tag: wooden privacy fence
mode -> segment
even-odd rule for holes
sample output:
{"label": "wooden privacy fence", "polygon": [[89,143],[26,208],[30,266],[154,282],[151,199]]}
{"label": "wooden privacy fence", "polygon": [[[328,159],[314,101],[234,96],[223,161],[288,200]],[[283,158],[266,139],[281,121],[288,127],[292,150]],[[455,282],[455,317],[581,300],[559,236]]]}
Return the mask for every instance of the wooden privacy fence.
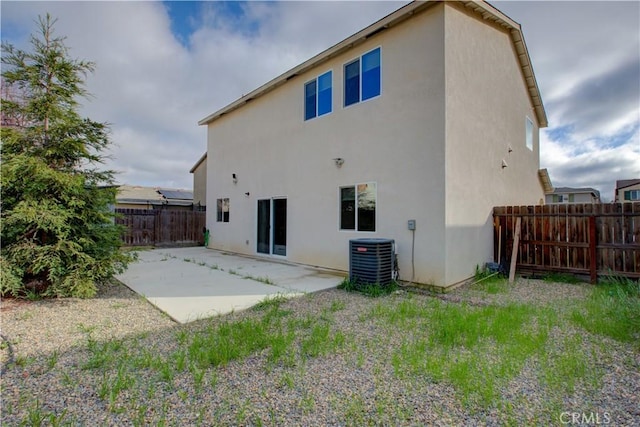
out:
{"label": "wooden privacy fence", "polygon": [[196,211],[161,209],[156,210],[134,209],[116,209],[116,223],[125,227],[122,239],[125,246],[178,246],[201,245],[204,241],[203,229],[206,225],[206,212]]}
{"label": "wooden privacy fence", "polygon": [[519,241],[516,254],[516,270],[524,272],[558,272],[590,276],[592,283],[596,282],[598,275],[617,275],[632,278],[640,278],[640,202],[627,203],[599,204],[566,204],[535,206],[506,206],[494,208],[494,253],[497,260],[505,266],[511,263],[517,219],[521,217]]}

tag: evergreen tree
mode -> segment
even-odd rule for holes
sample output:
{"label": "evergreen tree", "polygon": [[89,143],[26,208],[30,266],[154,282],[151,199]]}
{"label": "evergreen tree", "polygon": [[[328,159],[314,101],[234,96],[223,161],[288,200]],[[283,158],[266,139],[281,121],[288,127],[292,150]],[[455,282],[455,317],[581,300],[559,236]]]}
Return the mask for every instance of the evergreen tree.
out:
{"label": "evergreen tree", "polygon": [[7,43],[2,44],[3,83],[16,88],[22,95],[22,99],[2,99],[2,115],[20,117],[20,125],[1,128],[2,145],[1,186],[1,233],[2,241],[0,294],[18,296],[28,295],[90,297],[95,295],[97,284],[124,270],[131,257],[121,251],[120,229],[114,222],[114,215],[109,208],[115,204],[114,172],[100,169],[104,161],[104,151],[110,144],[107,125],[80,116],[78,98],[87,96],[83,79],[95,68],[92,63],[70,58],[62,37],[54,37],[54,21],[49,14],[38,19],[39,34],[30,38],[31,52],[22,51]]}

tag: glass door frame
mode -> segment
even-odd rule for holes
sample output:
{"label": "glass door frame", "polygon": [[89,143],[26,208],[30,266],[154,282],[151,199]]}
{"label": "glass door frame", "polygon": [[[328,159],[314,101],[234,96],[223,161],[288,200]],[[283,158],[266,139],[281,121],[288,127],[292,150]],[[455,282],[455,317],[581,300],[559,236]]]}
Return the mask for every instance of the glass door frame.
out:
{"label": "glass door frame", "polygon": [[[288,223],[288,207],[287,196],[275,196],[273,197],[265,197],[257,199],[256,210],[256,244],[255,248],[257,254],[281,257],[287,257],[286,247]],[[275,206],[278,201],[285,200],[284,211],[284,235],[285,245],[276,245],[276,228],[278,219],[275,214],[276,212]],[[266,213],[260,209],[265,209],[267,201],[268,203],[268,209]],[[266,219],[267,223],[263,223]]]}

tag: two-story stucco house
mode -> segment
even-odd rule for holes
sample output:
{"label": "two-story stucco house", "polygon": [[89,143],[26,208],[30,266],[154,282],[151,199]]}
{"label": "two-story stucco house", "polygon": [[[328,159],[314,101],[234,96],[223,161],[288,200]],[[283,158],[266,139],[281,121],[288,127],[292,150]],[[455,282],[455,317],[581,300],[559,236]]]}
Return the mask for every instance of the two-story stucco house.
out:
{"label": "two-story stucco house", "polygon": [[[274,257],[293,262],[348,271],[350,238],[388,238],[396,241],[400,279],[448,288],[472,276],[476,266],[493,259],[493,206],[542,203],[545,194],[538,178],[539,160],[538,130],[548,124],[520,25],[485,2],[450,2],[428,1],[409,4],[198,122],[208,127],[207,164],[207,226],[211,231],[210,247],[238,253]],[[415,220],[415,229],[409,229],[408,220]]]}

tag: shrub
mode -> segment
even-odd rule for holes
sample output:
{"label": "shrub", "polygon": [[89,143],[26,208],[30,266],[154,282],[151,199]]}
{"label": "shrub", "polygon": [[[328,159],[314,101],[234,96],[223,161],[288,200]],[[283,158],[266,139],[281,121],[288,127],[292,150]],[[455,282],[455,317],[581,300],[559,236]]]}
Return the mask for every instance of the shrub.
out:
{"label": "shrub", "polygon": [[49,15],[39,19],[40,34],[31,38],[32,51],[22,51],[9,44],[2,43],[3,86],[17,89],[19,97],[5,95],[10,91],[3,91],[2,105],[3,115],[14,125],[2,127],[1,203],[2,219],[2,280],[0,294],[18,296],[33,295],[91,297],[96,293],[96,283],[107,279],[124,269],[133,256],[120,251],[120,230],[109,207],[115,203],[116,190],[113,185],[113,172],[98,170],[104,159],[102,154],[110,145],[107,125],[79,116],[77,98],[87,95],[83,87],[83,77],[94,69],[92,63],[69,58],[64,39],[53,35],[54,20]]}

